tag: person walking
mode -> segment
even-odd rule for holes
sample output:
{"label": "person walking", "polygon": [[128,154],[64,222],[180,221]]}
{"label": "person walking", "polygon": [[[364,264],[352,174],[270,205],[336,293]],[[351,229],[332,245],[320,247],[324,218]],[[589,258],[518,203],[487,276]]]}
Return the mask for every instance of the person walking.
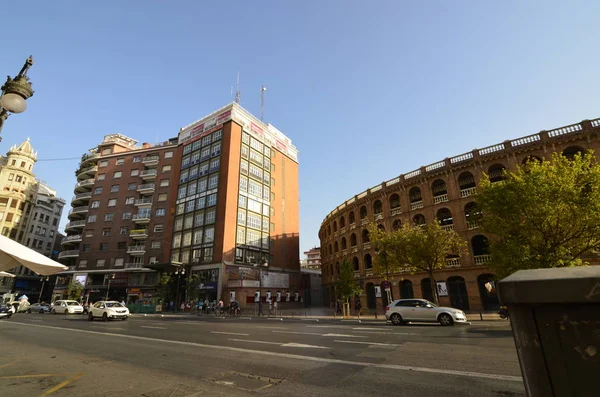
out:
{"label": "person walking", "polygon": [[360,299],[358,298],[356,298],[355,303],[355,308],[358,318],[360,318],[361,314],[362,305]]}

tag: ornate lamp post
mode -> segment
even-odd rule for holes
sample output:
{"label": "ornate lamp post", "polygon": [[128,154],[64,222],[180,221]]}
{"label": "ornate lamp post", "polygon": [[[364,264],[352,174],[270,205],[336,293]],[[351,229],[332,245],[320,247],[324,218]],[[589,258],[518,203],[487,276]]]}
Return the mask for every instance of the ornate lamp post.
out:
{"label": "ornate lamp post", "polygon": [[175,311],[178,311],[180,306],[180,284],[181,276],[185,276],[185,267],[183,266],[179,266],[175,272],[177,276],[177,283],[176,302],[176,306]]}
{"label": "ornate lamp post", "polygon": [[33,65],[33,59],[31,55],[27,60],[17,76],[13,80],[9,75],[1,88],[0,101],[0,132],[2,129],[3,125],[10,113],[21,113],[25,111],[27,106],[26,100],[32,96],[34,92],[31,88],[32,84],[27,76],[28,69]]}
{"label": "ornate lamp post", "polygon": [[258,267],[259,271],[259,292],[258,311],[258,315],[261,316],[263,315],[262,310],[262,269],[264,268],[268,268],[269,266],[268,262],[266,260],[262,259],[257,263],[253,264],[254,267]]}
{"label": "ornate lamp post", "polygon": [[47,283],[50,279],[50,277],[48,276],[42,276],[40,279],[41,282],[42,280],[42,284],[38,300],[39,303],[41,303],[41,299],[43,292],[46,281]]}

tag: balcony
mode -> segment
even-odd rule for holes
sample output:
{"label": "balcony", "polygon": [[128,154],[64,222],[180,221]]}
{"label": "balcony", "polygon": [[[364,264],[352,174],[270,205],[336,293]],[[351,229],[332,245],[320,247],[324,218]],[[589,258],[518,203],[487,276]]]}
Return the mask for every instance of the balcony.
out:
{"label": "balcony", "polygon": [[410,208],[411,210],[415,210],[418,209],[423,208],[423,204],[422,200],[418,200],[420,201],[417,201],[410,203]]}
{"label": "balcony", "polygon": [[76,221],[72,221],[66,224],[65,228],[65,232],[66,231],[70,229],[77,229],[82,228],[85,226],[86,222],[85,220],[80,220]]}
{"label": "balcony", "polygon": [[88,192],[80,193],[73,196],[71,202],[72,206],[74,204],[80,204],[85,201],[86,201],[92,197],[92,192],[90,191]]}
{"label": "balcony", "polygon": [[80,234],[76,234],[78,235],[72,235],[64,237],[61,242],[61,245],[64,245],[72,243],[78,243],[82,241],[82,235]]}
{"label": "balcony", "polygon": [[79,255],[79,250],[68,250],[59,253],[58,259],[75,258],[77,258]]}
{"label": "balcony", "polygon": [[83,215],[87,214],[89,211],[89,206],[85,205],[86,206],[80,206],[72,208],[69,212],[69,216],[78,214]]}
{"label": "balcony", "polygon": [[143,267],[143,263],[125,263],[125,269],[132,270],[136,269],[140,269]]}
{"label": "balcony", "polygon": [[157,174],[157,170],[155,169],[149,169],[151,170],[147,170],[141,171],[139,175],[142,179],[147,180],[153,180],[156,178]]}
{"label": "balcony", "polygon": [[159,161],[159,156],[147,156],[143,159],[142,160],[142,164],[143,164],[148,167],[153,167],[158,165]]}
{"label": "balcony", "polygon": [[139,193],[144,195],[153,194],[155,191],[155,184],[153,183],[148,183],[150,184],[146,184],[138,185],[137,190]]}
{"label": "balcony", "polygon": [[477,265],[481,265],[490,261],[491,259],[491,255],[487,254],[489,255],[479,255],[473,256],[474,262]]}
{"label": "balcony", "polygon": [[147,198],[136,199],[134,204],[139,207],[151,207],[153,201],[153,197],[145,197]]}
{"label": "balcony", "polygon": [[132,216],[132,219],[135,223],[140,224],[145,224],[149,223],[151,215],[150,212],[145,212],[141,213],[135,214]]}
{"label": "balcony", "polygon": [[461,263],[460,262],[460,258],[448,258],[444,261],[446,261],[446,267],[460,267]]}
{"label": "balcony", "polygon": [[470,188],[462,189],[460,190],[461,198],[469,197],[470,196],[474,194],[475,194],[476,190],[475,186]]}
{"label": "balcony", "polygon": [[479,228],[479,226],[480,226],[478,221],[467,221],[467,226],[468,230],[473,230]]}
{"label": "balcony", "polygon": [[441,194],[443,195],[434,196],[434,204],[442,203],[445,202],[449,201],[448,199],[448,195],[446,194]]}
{"label": "balcony", "polygon": [[383,213],[378,213],[380,214],[375,214],[374,220],[376,221],[381,220],[385,217],[384,216]]}
{"label": "balcony", "polygon": [[371,248],[371,243],[369,242],[365,242],[367,243],[363,243],[363,250],[367,250]]}
{"label": "balcony", "polygon": [[364,219],[361,219],[360,225],[363,226],[368,224],[369,223],[369,219],[365,217]]}
{"label": "balcony", "polygon": [[80,169],[77,174],[77,179],[80,180],[92,178],[97,174],[98,168],[95,164],[94,166],[88,167],[89,168]]}
{"label": "balcony", "polygon": [[356,229],[356,225],[357,224],[353,223],[349,225],[349,230],[353,230]]}
{"label": "balcony", "polygon": [[94,179],[87,179],[79,182],[75,185],[75,191],[76,193],[80,193],[85,192],[94,185],[95,181]]}
{"label": "balcony", "polygon": [[87,155],[87,157],[83,159],[82,158],[81,165],[82,165],[90,161],[92,161],[97,159],[100,157],[100,153],[94,153]]}
{"label": "balcony", "polygon": [[132,246],[129,246],[127,249],[127,253],[131,255],[137,256],[138,255],[144,255],[146,250],[145,245],[136,245]]}
{"label": "balcony", "polygon": [[348,254],[348,250],[346,249],[342,249],[341,254],[343,255],[341,256],[346,256]]}
{"label": "balcony", "polygon": [[443,225],[442,224],[441,229],[445,231],[449,231],[454,230],[454,228],[453,224],[449,224],[447,225]]}
{"label": "balcony", "polygon": [[146,239],[148,236],[148,230],[146,229],[132,229],[134,230],[130,230],[129,235],[131,238],[136,239]]}
{"label": "balcony", "polygon": [[396,207],[396,208],[391,209],[391,216],[394,216],[399,215],[403,212],[402,211],[400,207]]}
{"label": "balcony", "polygon": [[356,253],[358,252],[358,248],[355,246],[351,248],[351,253]]}

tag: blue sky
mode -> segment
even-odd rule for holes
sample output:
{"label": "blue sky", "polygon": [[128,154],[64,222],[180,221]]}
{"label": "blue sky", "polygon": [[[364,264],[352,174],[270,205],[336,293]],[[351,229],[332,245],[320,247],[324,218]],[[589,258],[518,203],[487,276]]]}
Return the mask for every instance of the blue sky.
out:
{"label": "blue sky", "polygon": [[[599,2],[504,1],[407,2],[398,0],[373,2],[344,0],[312,1],[127,1],[89,2],[69,1],[52,2],[34,1],[2,21],[5,37],[0,54],[1,73],[15,75],[28,55],[33,53],[36,63],[29,72],[35,92],[25,113],[11,116],[2,131],[1,153],[29,136],[41,159],[75,158],[98,143],[105,134],[117,132],[151,143],[176,135],[179,129],[229,102],[238,69],[241,74],[242,106],[259,115],[261,86],[267,86],[265,119],[287,134],[300,150],[301,250],[318,245],[318,229],[324,217],[341,202],[385,180],[457,154],[542,130],[600,117],[600,55]],[[34,168],[38,177],[49,182],[68,202],[73,193],[77,160],[40,161]]]}

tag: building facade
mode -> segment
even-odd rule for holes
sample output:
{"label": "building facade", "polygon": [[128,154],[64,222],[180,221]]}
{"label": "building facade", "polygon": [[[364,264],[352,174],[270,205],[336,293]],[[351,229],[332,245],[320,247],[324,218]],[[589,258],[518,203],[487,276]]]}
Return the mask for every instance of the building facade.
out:
{"label": "building facade", "polygon": [[321,247],[314,247],[309,250],[304,252],[305,258],[304,262],[302,266],[303,268],[315,270],[321,270]]}
{"label": "building facade", "polygon": [[[340,262],[346,260],[353,264],[356,278],[365,291],[361,297],[363,307],[373,310],[381,309],[387,305],[387,294],[381,292],[387,284],[384,277],[373,272],[373,259],[376,254],[370,244],[367,225],[373,221],[385,230],[393,230],[408,222],[420,224],[436,219],[440,222],[443,228],[455,230],[468,241],[469,253],[460,257],[448,258],[446,268],[435,272],[435,281],[445,284],[446,294],[440,294],[440,304],[471,311],[494,310],[498,306],[493,274],[485,265],[490,258],[486,236],[480,230],[476,221],[468,218],[474,205],[473,196],[484,172],[495,182],[502,180],[504,169],[515,170],[517,166],[532,158],[547,159],[556,151],[568,156],[591,149],[597,153],[600,149],[600,119],[595,119],[523,137],[469,152],[428,165],[373,187],[344,202],[327,215],[319,231],[321,250],[323,277],[329,301],[335,300],[335,283],[338,275]],[[423,273],[402,272],[390,275],[391,293],[393,299],[413,297],[431,299],[432,293],[428,276]]]}

